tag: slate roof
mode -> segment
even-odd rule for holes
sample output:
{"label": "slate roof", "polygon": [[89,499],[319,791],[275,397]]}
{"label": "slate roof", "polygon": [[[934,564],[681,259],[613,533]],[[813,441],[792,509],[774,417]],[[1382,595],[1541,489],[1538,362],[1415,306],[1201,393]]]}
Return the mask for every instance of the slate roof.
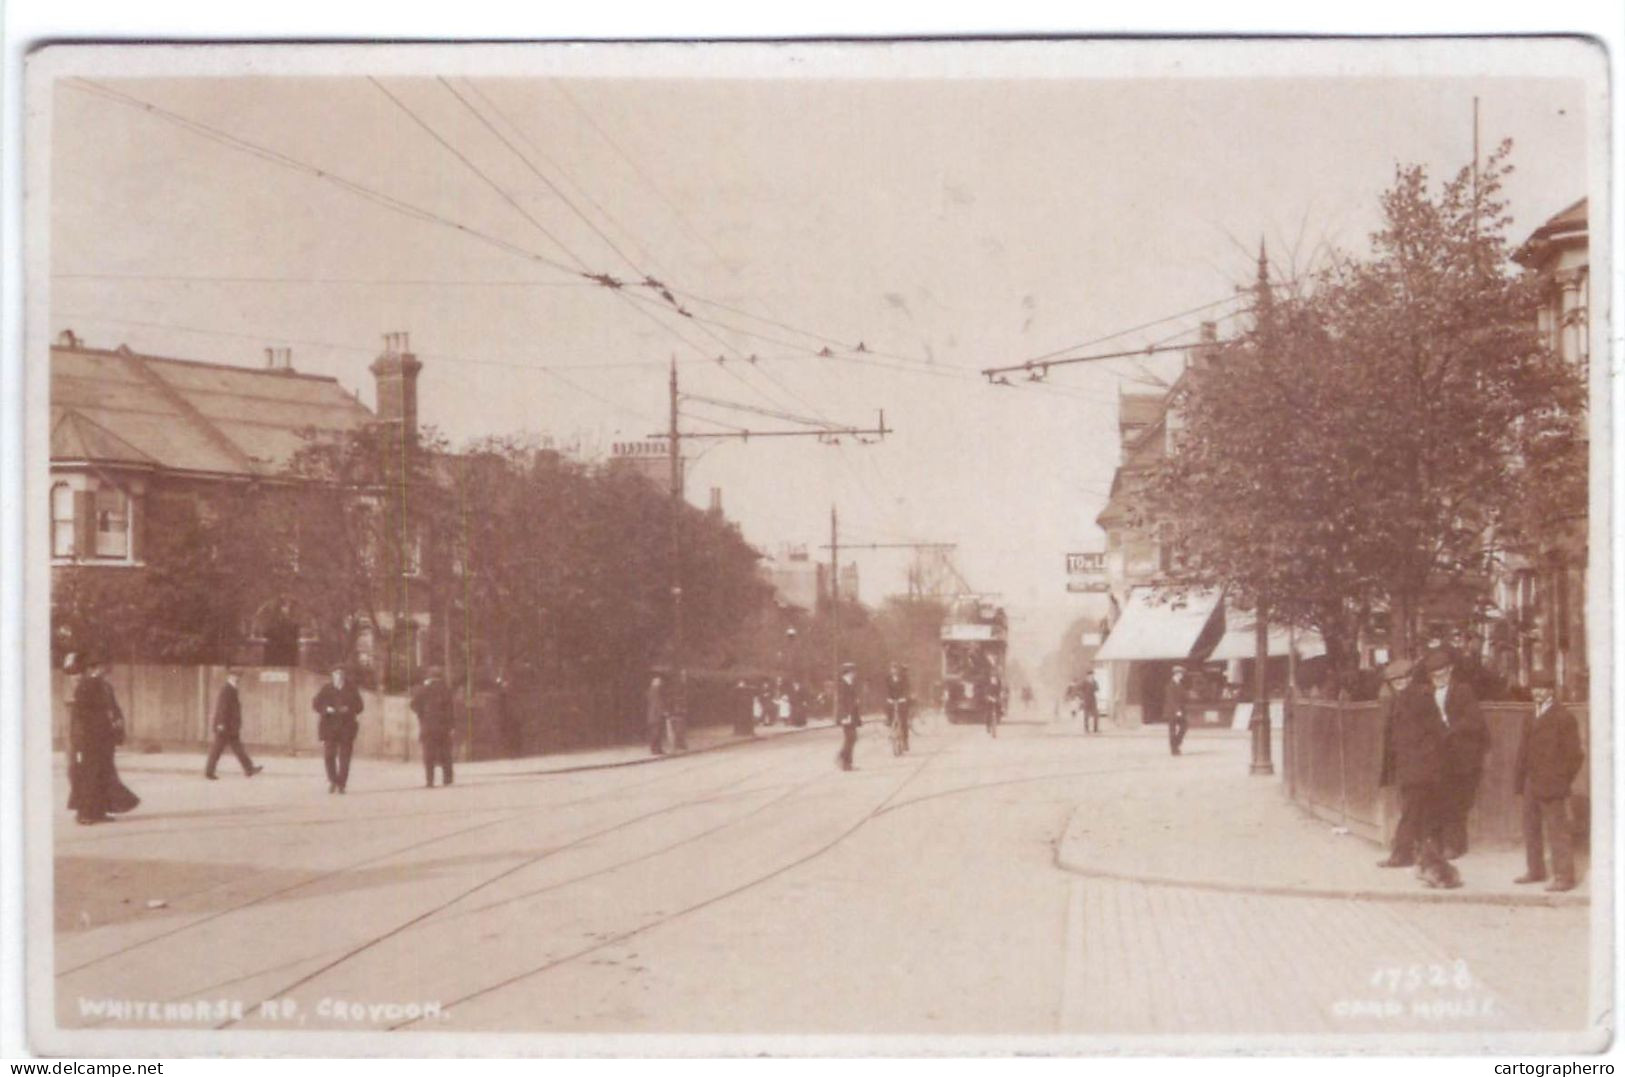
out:
{"label": "slate roof", "polygon": [[351,430],[373,419],[373,414],[331,377],[135,354],[126,348],[113,351],[58,345],[51,348],[51,457],[53,461],[98,461],[194,472],[240,475],[275,474],[304,443],[299,432],[308,427],[331,430]]}

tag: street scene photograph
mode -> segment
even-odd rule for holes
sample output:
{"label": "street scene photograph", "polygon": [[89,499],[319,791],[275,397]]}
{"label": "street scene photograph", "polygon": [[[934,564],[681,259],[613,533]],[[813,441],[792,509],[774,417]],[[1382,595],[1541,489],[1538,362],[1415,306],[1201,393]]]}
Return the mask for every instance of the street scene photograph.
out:
{"label": "street scene photograph", "polygon": [[26,229],[26,846],[28,1035],[36,1053],[93,1056],[1428,1054],[1600,1053],[1615,1035],[1608,55],[1594,41],[1557,37],[1406,40],[1033,40],[663,44],[47,46],[28,58]]}

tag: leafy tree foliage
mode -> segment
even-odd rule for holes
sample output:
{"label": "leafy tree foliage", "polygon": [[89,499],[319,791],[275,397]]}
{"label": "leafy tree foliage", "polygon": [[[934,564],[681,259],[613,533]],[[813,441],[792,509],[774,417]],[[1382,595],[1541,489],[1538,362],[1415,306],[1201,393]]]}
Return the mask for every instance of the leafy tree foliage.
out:
{"label": "leafy tree foliage", "polygon": [[1505,237],[1511,221],[1499,196],[1511,146],[1503,144],[1477,178],[1465,169],[1435,192],[1422,167],[1402,167],[1382,199],[1383,222],[1366,257],[1340,256],[1304,290],[1278,298],[1261,282],[1250,331],[1192,366],[1180,386],[1173,449],[1151,477],[1142,519],[1170,544],[1180,579],[1223,584],[1242,605],[1263,604],[1272,620],[1314,627],[1324,635],[1334,664],[1350,662],[1359,629],[1378,611],[1390,611],[1395,650],[1406,654],[1428,597],[1482,581],[1498,548],[1538,548],[1557,522],[1585,511],[1584,386],[1578,373],[1545,347],[1534,331],[1545,281],[1513,270]]}

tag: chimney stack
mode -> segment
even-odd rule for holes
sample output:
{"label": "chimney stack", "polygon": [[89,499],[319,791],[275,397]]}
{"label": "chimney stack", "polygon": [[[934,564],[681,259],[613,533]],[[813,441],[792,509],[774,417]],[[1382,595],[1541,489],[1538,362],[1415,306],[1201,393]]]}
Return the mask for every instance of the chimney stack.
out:
{"label": "chimney stack", "polygon": [[384,334],[384,349],[371,365],[370,370],[375,378],[377,393],[376,415],[379,422],[400,424],[407,437],[415,437],[417,425],[417,380],[422,364],[410,350],[408,332],[392,332]]}
{"label": "chimney stack", "polygon": [[293,369],[291,363],[291,348],[275,348],[269,347],[264,349],[266,369],[282,373],[291,373]]}

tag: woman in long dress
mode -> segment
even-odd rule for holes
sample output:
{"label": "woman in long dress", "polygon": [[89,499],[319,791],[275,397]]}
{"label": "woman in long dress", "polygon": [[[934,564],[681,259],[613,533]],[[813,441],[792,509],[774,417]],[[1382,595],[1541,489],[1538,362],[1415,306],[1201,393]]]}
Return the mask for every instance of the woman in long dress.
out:
{"label": "woman in long dress", "polygon": [[[105,680],[106,664],[100,658],[85,663],[85,671],[76,685],[71,706],[68,749],[70,794],[67,806],[83,826],[110,820],[112,815],[129,812],[139,805],[141,799],[120,781],[115,762],[116,746],[124,740],[125,723],[112,686]],[[73,659],[70,655],[68,671],[73,672]]]}

